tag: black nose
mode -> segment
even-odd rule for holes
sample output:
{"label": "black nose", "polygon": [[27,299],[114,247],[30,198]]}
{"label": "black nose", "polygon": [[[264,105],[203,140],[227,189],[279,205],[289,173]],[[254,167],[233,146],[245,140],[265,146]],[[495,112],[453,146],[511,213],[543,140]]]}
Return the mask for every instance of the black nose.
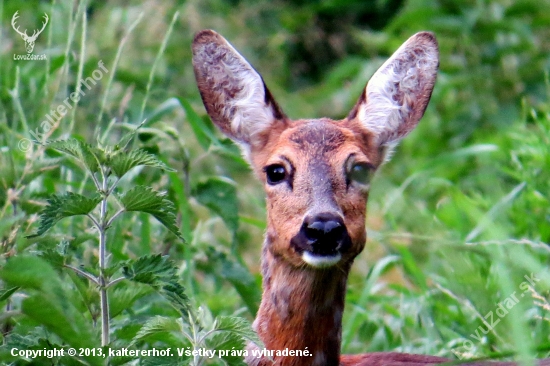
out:
{"label": "black nose", "polygon": [[307,217],[303,224],[302,228],[307,238],[312,241],[325,241],[329,242],[331,241],[335,242],[341,240],[345,232],[345,226],[341,219],[332,215],[320,215],[313,217]]}
{"label": "black nose", "polygon": [[342,252],[349,246],[350,238],[346,227],[341,217],[332,213],[322,213],[312,216],[306,217],[298,234],[292,240],[292,244],[300,251],[307,250],[317,255],[324,256],[334,255],[338,252]]}

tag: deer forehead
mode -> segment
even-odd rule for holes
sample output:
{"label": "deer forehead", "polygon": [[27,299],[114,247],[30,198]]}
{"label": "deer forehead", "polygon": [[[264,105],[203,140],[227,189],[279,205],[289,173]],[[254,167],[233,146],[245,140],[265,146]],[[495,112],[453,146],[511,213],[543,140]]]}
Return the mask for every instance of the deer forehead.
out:
{"label": "deer forehead", "polygon": [[[349,156],[355,155],[377,166],[378,156],[378,151],[371,142],[372,138],[368,134],[355,132],[346,119],[337,121],[326,118],[316,119],[292,121],[289,127],[277,134],[270,134],[266,146],[257,154],[253,164],[260,170],[267,165],[279,163],[281,159],[288,160],[296,168],[300,167],[311,170],[314,166],[324,165],[333,166],[339,170]],[[308,173],[306,170],[301,173]]]}

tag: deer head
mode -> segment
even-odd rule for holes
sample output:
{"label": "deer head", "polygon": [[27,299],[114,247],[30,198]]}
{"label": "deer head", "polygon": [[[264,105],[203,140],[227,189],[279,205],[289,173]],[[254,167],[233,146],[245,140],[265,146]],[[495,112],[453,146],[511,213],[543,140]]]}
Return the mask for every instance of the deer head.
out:
{"label": "deer head", "polygon": [[265,250],[274,257],[281,258],[292,266],[316,269],[350,264],[363,247],[366,239],[365,222],[366,207],[371,177],[388,155],[388,150],[415,127],[422,116],[432,93],[438,67],[438,46],[433,35],[426,32],[416,34],[409,39],[380,68],[371,78],[355,106],[346,118],[338,121],[326,118],[293,120],[287,118],[275,101],[258,73],[223,37],[211,30],[203,30],[196,35],[193,45],[193,64],[200,93],[208,114],[221,131],[239,144],[257,176],[264,185],[267,196],[268,226]]}
{"label": "deer head", "polygon": [[49,18],[45,12],[44,17],[45,21],[42,24],[42,28],[39,30],[34,30],[32,35],[30,36],[27,35],[27,29],[23,32],[19,31],[19,27],[15,25],[18,17],[19,19],[18,11],[16,11],[11,20],[11,24],[14,30],[21,36],[25,43],[25,46],[27,53],[31,53],[33,51],[37,37],[42,33],[48,23]]}

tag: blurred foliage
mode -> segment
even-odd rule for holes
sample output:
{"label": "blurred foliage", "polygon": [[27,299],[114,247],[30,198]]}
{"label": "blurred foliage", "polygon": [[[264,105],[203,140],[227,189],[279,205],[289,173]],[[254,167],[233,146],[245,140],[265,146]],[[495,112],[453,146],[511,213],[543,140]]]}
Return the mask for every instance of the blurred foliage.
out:
{"label": "blurred foliage", "polygon": [[[243,318],[252,320],[261,297],[259,265],[265,213],[262,189],[253,179],[237,148],[218,134],[205,114],[194,82],[190,45],[196,30],[214,28],[232,42],[259,71],[289,117],[345,117],[376,68],[411,34],[425,29],[436,33],[441,53],[439,78],[425,117],[374,180],[368,208],[369,241],[351,273],[343,333],[344,352],[395,350],[460,357],[506,354],[512,350],[524,355],[539,346],[538,357],[548,356],[549,328],[548,315],[550,216],[550,105],[547,73],[550,68],[550,0],[339,0],[291,1],[211,0],[47,2],[37,1],[0,1],[0,292],[1,357],[9,357],[8,347],[40,349],[86,342],[72,333],[89,334],[86,346],[98,345],[99,331],[93,324],[99,314],[98,290],[59,263],[81,266],[92,274],[98,263],[97,236],[84,216],[64,219],[40,238],[24,238],[37,230],[39,213],[53,194],[91,192],[94,184],[75,162],[31,142],[37,134],[50,141],[70,138],[113,145],[145,120],[130,147],[154,155],[177,172],[133,168],[119,184],[121,194],[136,185],[151,186],[176,204],[177,222],[186,245],[146,214],[125,215],[108,230],[113,274],[124,265],[159,252],[172,260],[176,275],[197,314],[194,325],[207,331],[228,324],[245,333]],[[187,324],[169,301],[177,301],[144,284],[130,286],[123,280],[111,293],[113,346],[143,347],[191,347],[185,334]],[[38,37],[34,54],[47,54],[47,61],[16,61],[12,54],[25,54],[23,41],[11,28],[10,19],[17,10],[23,30],[41,22],[44,11],[51,17],[46,30]],[[477,340],[471,337],[487,322],[485,316],[513,293],[525,295],[501,322]],[[44,129],[47,116],[80,86],[85,95],[58,122]],[[206,347],[242,347],[241,340],[223,336],[205,339],[196,334]],[[101,59],[109,71],[89,89],[78,81],[91,75]],[[527,293],[520,287],[532,273],[540,280]],[[66,364],[70,361],[39,359],[34,364]],[[132,362],[122,357],[109,360],[113,365]],[[230,365],[242,362],[239,358],[223,360]],[[98,360],[93,357],[78,360],[92,364]],[[174,31],[168,33],[175,13]]]}

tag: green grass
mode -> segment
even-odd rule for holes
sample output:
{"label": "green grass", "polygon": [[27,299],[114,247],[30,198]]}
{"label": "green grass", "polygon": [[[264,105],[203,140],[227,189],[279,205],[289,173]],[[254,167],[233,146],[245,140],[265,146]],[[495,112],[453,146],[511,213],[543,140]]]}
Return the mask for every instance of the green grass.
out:
{"label": "green grass", "polygon": [[[221,137],[206,116],[194,82],[190,47],[194,32],[211,27],[224,35],[255,65],[289,117],[343,117],[354,104],[371,73],[409,36],[418,30],[433,30],[439,41],[441,56],[440,74],[425,117],[374,179],[368,207],[368,244],[354,265],[349,284],[343,332],[343,351],[348,353],[394,350],[458,358],[550,356],[550,270],[550,114],[548,72],[550,65],[548,1],[297,1],[192,1],[112,2],[0,2],[0,303],[1,363],[24,364],[20,357],[10,357],[10,348],[97,347],[100,342],[98,289],[59,263],[63,263],[98,274],[98,236],[85,216],[66,217],[40,237],[28,238],[39,227],[39,214],[52,194],[96,192],[92,178],[75,160],[33,142],[30,131],[38,131],[48,141],[73,137],[101,147],[118,145],[120,138],[141,125],[130,145],[152,154],[177,172],[137,167],[119,181],[114,195],[122,195],[137,184],[167,192],[167,199],[174,202],[178,226],[186,242],[181,241],[154,218],[144,213],[121,215],[107,232],[109,264],[116,275],[123,275],[123,267],[156,253],[168,256],[164,271],[186,289],[194,319],[182,319],[175,301],[156,285],[123,281],[110,291],[112,347],[158,348],[202,346],[217,349],[241,348],[243,338],[203,337],[211,329],[234,329],[249,337],[245,320],[252,321],[261,295],[259,260],[265,223],[263,192],[234,145]],[[32,29],[46,11],[51,21],[38,39],[33,54],[47,54],[47,61],[15,61],[12,54],[26,54],[23,41],[9,25],[15,11],[19,11],[21,28]],[[85,93],[58,122],[41,124],[71,93]],[[78,82],[98,69],[100,59],[108,70],[89,90]],[[39,358],[34,364],[73,364],[76,360]],[[498,304],[509,304],[506,315],[497,318]],[[79,361],[103,365],[104,359],[83,357]],[[240,365],[240,357],[228,357],[224,362]],[[111,364],[126,364],[131,359],[113,358]],[[489,313],[498,324],[487,329]]]}

